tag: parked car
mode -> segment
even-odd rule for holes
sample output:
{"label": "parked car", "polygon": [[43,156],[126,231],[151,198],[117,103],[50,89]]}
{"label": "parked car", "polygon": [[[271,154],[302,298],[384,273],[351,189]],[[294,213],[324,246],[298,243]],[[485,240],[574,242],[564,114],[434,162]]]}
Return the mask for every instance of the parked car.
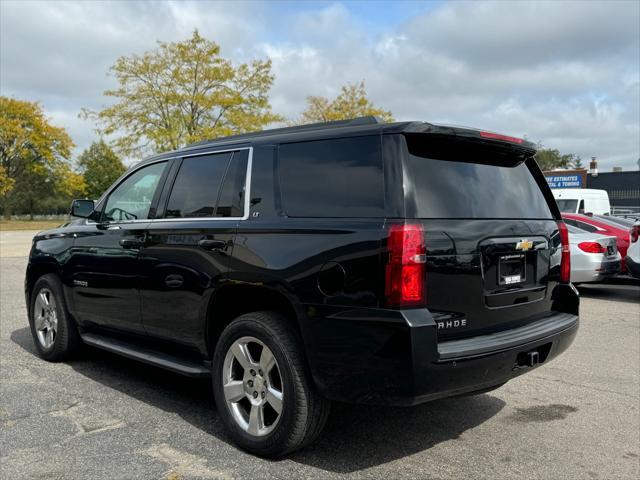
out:
{"label": "parked car", "polygon": [[594,218],[607,222],[614,224],[614,226],[620,226],[623,228],[628,228],[634,225],[634,223],[639,220],[630,217],[613,215],[593,215]]}
{"label": "parked car", "polygon": [[630,230],[630,243],[625,260],[627,270],[632,277],[636,278],[640,278],[640,220],[632,226]]}
{"label": "parked car", "polygon": [[561,212],[581,214],[589,213],[594,214],[609,214],[611,209],[608,194],[606,190],[579,188],[569,188],[567,189],[552,189],[553,194],[556,201]]}
{"label": "parked car", "polygon": [[568,232],[534,156],[536,146],[524,140],[488,132],[416,122],[381,124],[371,118],[273,130],[217,139],[149,158],[128,171],[98,201],[74,200],[71,212],[79,220],[35,236],[26,273],[25,290],[32,335],[39,355],[53,362],[70,356],[81,342],[186,375],[211,378],[217,410],[231,438],[245,450],[265,456],[279,456],[313,442],[324,426],[332,400],[383,405],[414,405],[435,399],[488,391],[558,356],[572,343],[578,328],[579,295],[571,283]]}
{"label": "parked car", "polygon": [[627,254],[627,250],[629,246],[629,228],[612,221],[608,216],[592,215],[584,215],[563,213],[562,217],[567,225],[571,225],[591,233],[610,236],[615,236],[617,240],[617,248],[621,255],[621,273],[626,273],[627,269],[624,260]]}
{"label": "parked car", "polygon": [[600,282],[621,272],[621,262],[622,258],[616,246],[616,237],[599,235],[585,231],[568,224],[569,238],[571,253],[571,282],[575,284],[593,282]]}

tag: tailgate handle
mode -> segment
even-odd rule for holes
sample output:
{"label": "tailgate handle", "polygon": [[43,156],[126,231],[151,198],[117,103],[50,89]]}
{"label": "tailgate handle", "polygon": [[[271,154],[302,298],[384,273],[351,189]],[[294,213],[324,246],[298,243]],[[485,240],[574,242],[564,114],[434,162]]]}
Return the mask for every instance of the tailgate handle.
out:
{"label": "tailgate handle", "polygon": [[222,240],[208,239],[202,239],[198,241],[198,245],[202,248],[206,250],[220,250],[226,248],[226,242]]}

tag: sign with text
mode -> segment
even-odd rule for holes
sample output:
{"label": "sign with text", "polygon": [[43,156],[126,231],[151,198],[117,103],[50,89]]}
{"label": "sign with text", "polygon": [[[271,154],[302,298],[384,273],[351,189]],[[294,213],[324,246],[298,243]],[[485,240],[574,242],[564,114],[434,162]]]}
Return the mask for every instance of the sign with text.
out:
{"label": "sign with text", "polygon": [[577,171],[572,171],[570,172],[545,172],[544,174],[550,188],[586,188],[586,172]]}

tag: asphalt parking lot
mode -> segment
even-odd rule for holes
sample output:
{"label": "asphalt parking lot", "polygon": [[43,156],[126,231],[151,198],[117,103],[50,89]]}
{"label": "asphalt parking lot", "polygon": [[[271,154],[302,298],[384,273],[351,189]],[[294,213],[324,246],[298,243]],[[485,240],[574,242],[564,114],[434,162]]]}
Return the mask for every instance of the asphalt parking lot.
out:
{"label": "asphalt parking lot", "polygon": [[582,287],[581,326],[575,343],[562,357],[488,394],[439,401],[409,409],[336,405],[318,444],[283,460],[268,461],[245,454],[228,442],[215,409],[208,382],[187,379],[97,350],[87,350],[77,360],[52,365],[36,357],[27,324],[23,293],[23,279],[30,232],[2,232],[0,248],[0,469],[2,478],[180,479],[185,478],[515,478],[640,478],[640,287],[636,284],[595,285]]}

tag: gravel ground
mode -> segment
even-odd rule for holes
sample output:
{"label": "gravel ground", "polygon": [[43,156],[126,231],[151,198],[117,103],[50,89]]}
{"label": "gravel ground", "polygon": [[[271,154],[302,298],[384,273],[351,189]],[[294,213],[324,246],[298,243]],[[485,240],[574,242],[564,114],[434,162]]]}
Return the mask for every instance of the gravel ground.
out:
{"label": "gravel ground", "polygon": [[36,357],[28,329],[22,288],[25,266],[24,245],[2,232],[0,267],[0,456],[1,478],[179,479],[184,478],[494,478],[640,478],[640,286],[627,284],[590,286],[582,288],[581,327],[575,343],[561,358],[488,394],[439,401],[409,409],[335,405],[325,432],[314,446],[281,461],[268,461],[245,454],[229,443],[212,402],[210,387],[207,381],[194,381],[97,350],[87,350],[77,360],[52,365]]}

